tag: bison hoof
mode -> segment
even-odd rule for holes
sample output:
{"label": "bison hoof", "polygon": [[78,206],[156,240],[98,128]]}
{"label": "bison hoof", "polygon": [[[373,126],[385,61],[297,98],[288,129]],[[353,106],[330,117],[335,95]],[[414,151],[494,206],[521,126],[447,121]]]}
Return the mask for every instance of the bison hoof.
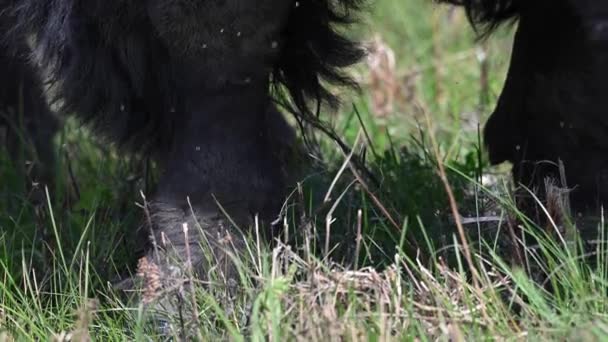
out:
{"label": "bison hoof", "polygon": [[151,218],[153,223],[152,247],[145,257],[139,260],[136,282],[132,282],[138,293],[138,300],[153,317],[155,328],[164,336],[179,334],[187,336],[197,330],[199,309],[197,302],[197,293],[201,290],[212,292],[214,298],[222,303],[222,307],[229,312],[239,283],[238,265],[241,259],[238,254],[244,249],[244,236],[234,223],[234,220],[216,212],[209,214],[198,212],[188,215],[181,210],[157,205]]}

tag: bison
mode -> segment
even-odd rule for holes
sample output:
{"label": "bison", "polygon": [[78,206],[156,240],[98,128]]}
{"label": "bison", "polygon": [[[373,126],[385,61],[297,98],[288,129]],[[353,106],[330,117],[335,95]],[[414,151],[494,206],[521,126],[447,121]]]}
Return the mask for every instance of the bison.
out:
{"label": "bison", "polygon": [[[293,134],[278,108],[284,106],[303,117],[314,117],[318,103],[336,104],[336,99],[328,89],[328,85],[354,85],[341,69],[359,60],[363,50],[338,31],[352,22],[351,15],[358,6],[358,0],[152,0],[140,1],[118,0],[0,0],[2,40],[6,48],[2,54],[2,75],[8,93],[0,93],[2,110],[19,107],[18,85],[24,86],[29,98],[23,111],[28,117],[46,116],[50,113],[42,94],[44,89],[61,112],[76,116],[110,142],[127,151],[152,156],[162,167],[163,173],[149,204],[152,247],[146,257],[159,265],[162,271],[173,276],[183,274],[186,260],[199,278],[205,278],[211,264],[228,265],[225,270],[227,278],[235,277],[227,256],[242,245],[242,236],[233,226],[247,227],[256,214],[267,223],[275,219],[283,202],[286,189],[285,165],[294,140]],[[38,146],[40,155],[47,155],[52,126],[44,125],[48,132]],[[208,259],[200,247],[203,241],[213,247],[213,257]]]}

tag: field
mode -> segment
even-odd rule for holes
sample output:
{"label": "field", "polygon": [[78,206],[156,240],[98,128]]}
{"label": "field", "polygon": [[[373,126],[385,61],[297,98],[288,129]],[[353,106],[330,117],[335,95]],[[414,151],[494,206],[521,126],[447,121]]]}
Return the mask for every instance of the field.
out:
{"label": "field", "polygon": [[[250,231],[247,249],[238,261],[242,277],[236,294],[229,296],[219,282],[197,285],[178,315],[166,319],[162,337],[152,314],[117,290],[118,280],[136,272],[142,237],[146,236],[140,191],[146,193],[157,175],[154,165],[139,156],[128,157],[104,145],[71,120],[57,139],[58,174],[56,186],[43,198],[32,199],[24,190],[24,179],[3,151],[0,169],[0,340],[104,341],[181,339],[184,333],[205,340],[299,340],[326,341],[451,340],[569,340],[600,341],[608,337],[608,274],[603,230],[599,229],[594,251],[581,253],[576,234],[541,234],[559,227],[539,230],[517,212],[513,204],[509,165],[488,166],[480,134],[501,90],[509,60],[513,28],[504,27],[486,41],[477,41],[462,11],[423,0],[376,0],[361,17],[361,23],[350,34],[366,41],[371,56],[350,71],[362,85],[360,91],[345,91],[339,112],[324,108],[321,118],[333,127],[334,138],[317,131],[293,171],[300,181],[287,202],[283,237],[272,245],[259,240],[259,226]],[[521,237],[517,224],[530,234]],[[521,240],[534,235],[534,244]],[[342,149],[336,138],[353,152]],[[515,248],[520,241],[526,248]]]}

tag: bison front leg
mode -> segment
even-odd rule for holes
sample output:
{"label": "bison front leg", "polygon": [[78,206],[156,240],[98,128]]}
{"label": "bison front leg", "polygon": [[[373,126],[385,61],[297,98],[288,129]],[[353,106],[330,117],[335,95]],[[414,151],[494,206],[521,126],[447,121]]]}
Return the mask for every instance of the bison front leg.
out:
{"label": "bison front leg", "polygon": [[[193,279],[207,283],[220,284],[232,289],[239,280],[235,265],[244,250],[245,242],[244,238],[256,215],[260,217],[260,222],[268,222],[275,219],[282,203],[285,188],[284,159],[286,149],[290,148],[292,133],[281,115],[272,106],[266,93],[267,84],[236,86],[231,89],[223,89],[210,96],[190,97],[184,108],[176,109],[176,117],[180,118],[179,123],[175,128],[175,138],[164,161],[167,168],[149,208],[154,246],[145,260],[157,264],[161,282],[156,294],[168,294],[179,297]],[[146,297],[145,292],[144,301],[154,300],[155,295]],[[270,231],[260,229],[262,234],[267,235]]]}
{"label": "bison front leg", "polygon": [[[520,208],[534,220],[554,230],[548,219],[547,214],[555,221],[570,220],[570,214],[582,219],[582,224],[578,227],[594,234],[597,230],[594,216],[599,216],[608,201],[608,139],[606,83],[608,51],[608,41],[601,34],[589,29],[598,25],[596,3],[592,6],[583,2],[573,4],[571,8],[558,5],[545,12],[545,5],[522,14],[514,41],[512,57],[507,78],[496,108],[485,128],[485,141],[489,148],[490,160],[494,163],[509,161],[513,163],[514,180],[523,188],[518,192]],[[582,225],[591,218],[589,228]]]}
{"label": "bison front leg", "polygon": [[[55,175],[55,152],[53,146],[53,139],[59,127],[59,120],[50,110],[45,99],[40,81],[35,69],[20,55],[25,55],[27,51],[23,45],[12,47],[16,52],[0,51],[0,76],[3,80],[4,86],[0,91],[0,133],[2,141],[18,170],[22,172],[24,179],[29,180],[26,184],[26,189],[32,190],[33,199],[36,204],[44,199],[44,187],[47,186],[52,189]],[[0,47],[7,50],[5,46]]]}

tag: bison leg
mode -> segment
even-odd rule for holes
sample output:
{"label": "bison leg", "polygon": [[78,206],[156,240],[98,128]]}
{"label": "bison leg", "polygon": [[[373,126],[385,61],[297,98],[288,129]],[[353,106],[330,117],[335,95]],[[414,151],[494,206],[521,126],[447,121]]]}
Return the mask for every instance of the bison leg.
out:
{"label": "bison leg", "polygon": [[54,178],[55,160],[55,153],[52,142],[59,126],[57,118],[50,110],[44,97],[40,80],[34,70],[22,57],[25,53],[25,48],[11,53],[0,54],[0,75],[4,83],[0,91],[0,123],[3,128],[5,143],[8,151],[17,168],[22,171],[28,181],[27,187],[37,184],[52,186]]}
{"label": "bison leg", "polygon": [[[165,290],[177,284],[186,285],[190,279],[226,282],[229,286],[238,280],[234,260],[244,249],[244,236],[255,215],[267,223],[277,217],[285,192],[285,156],[292,143],[293,134],[281,115],[271,106],[264,84],[223,90],[213,95],[204,95],[188,103],[180,114],[184,119],[176,129],[175,139],[165,159],[166,171],[161,180],[150,207],[153,238],[156,247],[149,252],[147,258],[160,265],[162,276],[167,280]],[[266,237],[272,231],[261,231]]]}
{"label": "bison leg", "polygon": [[[545,210],[570,211],[577,217],[590,213],[598,214],[600,209],[608,200],[608,123],[605,113],[608,108],[605,78],[608,73],[608,68],[605,62],[608,57],[608,40],[594,31],[594,27],[602,23],[582,4],[576,11],[555,6],[551,12],[531,11],[521,17],[515,38],[511,63],[506,82],[495,111],[486,125],[485,136],[492,162],[512,161],[514,178],[517,183],[536,191],[545,208],[541,209],[528,190],[520,191],[522,209],[540,222],[547,222]],[[570,189],[565,196],[566,208],[555,208],[555,194],[547,196],[547,183]]]}

